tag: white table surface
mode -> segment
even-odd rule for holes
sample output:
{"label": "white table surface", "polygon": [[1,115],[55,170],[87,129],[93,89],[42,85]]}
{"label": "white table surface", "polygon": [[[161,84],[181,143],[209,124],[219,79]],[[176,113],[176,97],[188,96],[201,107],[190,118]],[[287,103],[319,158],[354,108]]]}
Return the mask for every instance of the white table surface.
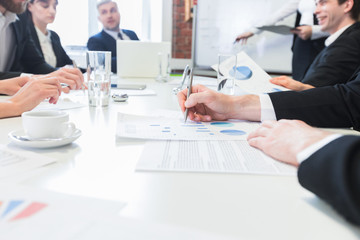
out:
{"label": "white table surface", "polygon": [[[112,103],[106,108],[91,108],[87,107],[68,110],[70,118],[83,133],[81,137],[70,145],[51,149],[29,149],[37,153],[58,159],[57,163],[41,168],[23,176],[19,182],[21,184],[71,194],[127,202],[127,206],[122,210],[121,215],[127,217],[177,225],[241,239],[293,239],[360,239],[360,229],[349,224],[325,203],[299,185],[296,177],[229,174],[155,172],[136,172],[135,167],[146,141],[120,139],[115,137],[117,116],[117,112],[140,114],[146,114],[159,108],[173,110],[179,109],[176,96],[170,91],[174,86],[156,83],[147,79],[147,87],[157,91],[157,96],[146,96],[130,97],[127,103]],[[21,117],[0,120],[0,143],[15,149],[19,148],[8,140],[7,134],[12,130],[21,129]],[[142,82],[145,80],[133,79],[134,82]]]}

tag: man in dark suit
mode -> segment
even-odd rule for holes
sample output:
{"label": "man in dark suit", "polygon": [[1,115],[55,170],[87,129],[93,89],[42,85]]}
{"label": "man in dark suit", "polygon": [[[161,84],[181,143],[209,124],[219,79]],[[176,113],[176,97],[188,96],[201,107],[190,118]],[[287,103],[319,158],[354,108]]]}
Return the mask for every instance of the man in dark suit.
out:
{"label": "man in dark suit", "polygon": [[116,40],[139,40],[135,32],[130,30],[120,29],[120,14],[116,3],[110,0],[103,0],[98,3],[97,7],[99,16],[98,17],[99,21],[103,24],[104,29],[99,33],[89,38],[87,45],[88,49],[94,51],[111,51],[112,57],[112,72],[116,73],[117,71],[116,54],[117,56],[116,47]]}
{"label": "man in dark suit", "polygon": [[[20,76],[22,73],[41,74],[48,74],[59,79],[63,83],[67,84],[70,89],[79,89],[82,87],[83,77],[81,73],[78,69],[62,68],[57,70],[46,63],[44,59],[36,48],[29,32],[29,21],[25,16],[17,15],[25,11],[27,1],[11,0],[0,0],[0,11],[3,18],[3,24],[0,25],[0,40],[1,44],[0,67],[0,79],[12,78]],[[67,87],[64,91],[69,91]]]}
{"label": "man in dark suit", "polygon": [[[360,64],[360,23],[356,21],[359,19],[360,5],[359,0],[332,0],[325,5],[331,5],[335,7],[331,9],[324,8],[323,0],[318,2],[315,13],[318,19],[324,19],[319,23],[322,31],[327,32],[332,35],[325,41],[326,47],[320,52],[307,70],[305,75],[301,81],[303,84],[299,83],[288,77],[281,77],[272,79],[271,82],[288,88],[292,90],[303,90],[314,87],[319,87],[333,85],[346,82],[352,75],[356,69]],[[333,10],[336,9],[345,9],[345,12],[340,11],[338,12]],[[331,15],[336,16],[331,20]]]}
{"label": "man in dark suit", "polygon": [[330,204],[349,221],[360,226],[360,136],[343,136],[313,128],[300,121],[294,120],[281,120],[278,122],[274,121],[264,122],[261,127],[249,135],[248,141],[251,146],[258,148],[263,151],[268,155],[280,161],[288,163],[298,167],[298,176],[300,184],[307,189],[311,191]]}

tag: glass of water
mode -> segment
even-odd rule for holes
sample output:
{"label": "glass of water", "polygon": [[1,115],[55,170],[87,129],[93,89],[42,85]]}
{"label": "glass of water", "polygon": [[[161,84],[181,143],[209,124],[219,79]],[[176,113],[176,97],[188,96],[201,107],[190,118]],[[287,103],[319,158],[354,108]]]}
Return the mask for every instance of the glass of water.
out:
{"label": "glass of water", "polygon": [[88,51],[86,55],[87,63],[87,72],[88,90],[89,106],[96,107],[105,107],[109,105],[111,86],[111,52],[105,51]]}

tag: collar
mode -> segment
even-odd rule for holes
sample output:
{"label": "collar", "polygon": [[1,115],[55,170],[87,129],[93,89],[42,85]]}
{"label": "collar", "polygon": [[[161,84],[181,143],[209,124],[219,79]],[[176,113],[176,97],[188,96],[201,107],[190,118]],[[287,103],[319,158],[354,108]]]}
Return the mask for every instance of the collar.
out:
{"label": "collar", "polygon": [[113,31],[105,29],[103,29],[104,31],[115,39],[118,39],[118,35],[119,31],[123,36],[124,34],[124,33],[120,28],[118,33],[118,31]]}
{"label": "collar", "polygon": [[340,29],[336,32],[328,37],[325,41],[325,46],[327,47],[337,40],[338,37],[347,29],[354,24],[350,24],[346,26],[344,26],[344,27]]}
{"label": "collar", "polygon": [[38,36],[39,40],[40,43],[49,42],[51,42],[51,32],[48,30],[47,32],[49,33],[46,35],[40,30],[35,26],[34,26]]}
{"label": "collar", "polygon": [[9,23],[9,24],[14,22],[18,20],[19,19],[17,15],[17,14],[7,11],[3,14],[0,12],[0,18],[4,18],[5,20],[5,22]]}

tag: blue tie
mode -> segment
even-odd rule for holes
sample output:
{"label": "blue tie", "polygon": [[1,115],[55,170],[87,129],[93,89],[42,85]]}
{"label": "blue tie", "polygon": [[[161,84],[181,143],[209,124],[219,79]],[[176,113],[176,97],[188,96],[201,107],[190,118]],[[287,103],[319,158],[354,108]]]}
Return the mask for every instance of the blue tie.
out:
{"label": "blue tie", "polygon": [[121,40],[123,40],[123,37],[121,33],[119,31],[118,36]]}

